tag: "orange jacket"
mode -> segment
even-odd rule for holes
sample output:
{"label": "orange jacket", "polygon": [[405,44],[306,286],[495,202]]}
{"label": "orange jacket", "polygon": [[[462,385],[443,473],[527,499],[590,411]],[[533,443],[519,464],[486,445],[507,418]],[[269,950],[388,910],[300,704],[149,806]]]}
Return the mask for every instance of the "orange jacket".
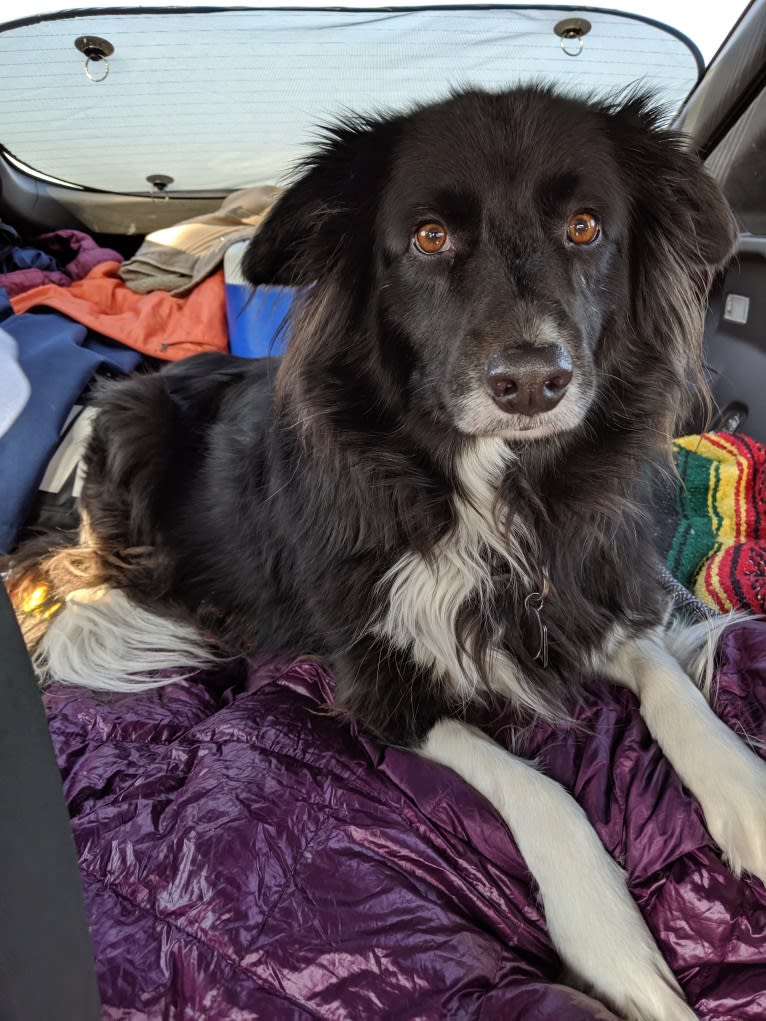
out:
{"label": "orange jacket", "polygon": [[222,270],[202,281],[185,297],[175,297],[161,290],[139,295],[130,290],[117,275],[120,263],[109,261],[97,265],[87,276],[68,287],[47,285],[29,290],[13,298],[11,303],[16,314],[38,306],[51,307],[93,330],[152,357],[167,360],[175,360],[199,352],[228,350],[224,279]]}

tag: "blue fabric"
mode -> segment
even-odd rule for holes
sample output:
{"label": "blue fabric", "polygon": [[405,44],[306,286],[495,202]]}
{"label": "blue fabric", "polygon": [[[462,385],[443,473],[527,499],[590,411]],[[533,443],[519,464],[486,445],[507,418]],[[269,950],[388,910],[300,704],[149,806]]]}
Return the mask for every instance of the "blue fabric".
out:
{"label": "blue fabric", "polygon": [[57,445],[61,429],[71,409],[96,371],[105,366],[126,373],[140,361],[140,355],[135,351],[88,331],[85,327],[56,312],[34,312],[6,318],[2,327],[18,342],[19,363],[31,384],[31,396],[24,410],[5,435],[0,438],[0,551],[7,551],[13,542],[33,501],[46,467]]}
{"label": "blue fabric", "polygon": [[0,286],[0,323],[14,314],[12,306],[7,292],[5,288]]}
{"label": "blue fabric", "polygon": [[47,271],[55,271],[61,268],[55,258],[36,247],[24,245],[19,234],[9,225],[3,224],[0,228],[0,272],[5,273],[20,269],[35,268]]}
{"label": "blue fabric", "polygon": [[10,250],[4,258],[0,259],[0,266],[3,273],[15,270],[33,268],[53,272],[61,268],[56,259],[35,247],[20,245]]}

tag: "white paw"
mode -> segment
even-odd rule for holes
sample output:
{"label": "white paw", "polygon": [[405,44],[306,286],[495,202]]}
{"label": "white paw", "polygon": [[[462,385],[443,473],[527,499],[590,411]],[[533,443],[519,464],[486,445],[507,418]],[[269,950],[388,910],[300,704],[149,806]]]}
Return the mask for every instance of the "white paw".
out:
{"label": "white paw", "polygon": [[[665,961],[628,890],[621,870],[602,850],[592,846],[588,876],[570,876],[570,885],[559,890],[556,899],[549,897],[546,907],[546,917],[553,941],[574,984],[600,999],[626,1021],[696,1021],[696,1015],[686,1003],[681,989]],[[574,856],[568,864],[577,864]]]}
{"label": "white paw", "polygon": [[766,882],[766,765],[713,711],[701,693],[665,649],[647,639],[626,644],[612,666],[610,677],[630,687],[638,695],[646,724],[685,785],[701,804],[708,829],[736,876],[745,870]]}
{"label": "white paw", "polygon": [[602,973],[595,984],[570,971],[571,984],[582,989],[601,1001],[625,1021],[698,1021],[698,1017],[685,1001],[681,990],[656,949],[653,955],[648,947],[642,947],[639,952],[625,950],[628,955],[622,967],[615,967],[608,973]]}
{"label": "white paw", "polygon": [[601,995],[606,1005],[627,1021],[699,1021],[698,1016],[688,1005],[676,983],[668,984],[664,975],[651,967],[640,976],[636,973],[634,981],[628,981],[628,985],[611,996],[606,990]]}
{"label": "white paw", "polygon": [[717,748],[691,790],[700,802],[709,832],[722,851],[724,858],[734,875],[739,876],[743,870],[750,873],[766,884],[766,763],[759,758],[732,733],[728,731],[731,740],[727,742],[728,747]]}
{"label": "white paw", "polygon": [[462,723],[445,720],[433,727],[420,753],[451,767],[489,798],[505,819],[539,888],[550,936],[565,967],[576,983],[598,998],[628,1021],[697,1021],[629,892],[623,872],[604,849],[581,807],[559,784]]}

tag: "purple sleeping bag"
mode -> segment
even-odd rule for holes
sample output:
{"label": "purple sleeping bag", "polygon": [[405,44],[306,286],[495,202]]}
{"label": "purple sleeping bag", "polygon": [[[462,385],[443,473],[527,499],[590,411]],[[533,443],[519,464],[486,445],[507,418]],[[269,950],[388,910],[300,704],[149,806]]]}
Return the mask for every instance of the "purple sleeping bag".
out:
{"label": "purple sleeping bag", "polygon": [[[46,702],[79,852],[105,1016],[112,1021],[159,1019],[178,1021],[445,1019],[524,1021],[613,1021],[614,1015],[597,1001],[564,985],[530,877],[512,838],[489,804],[454,774],[413,754],[381,745],[326,711],[332,680],[315,662],[271,659],[145,694],[104,697],[59,685],[50,690]],[[629,870],[631,890],[695,1010],[703,1021],[762,1021],[766,1016],[766,892],[759,881],[730,875],[705,830],[698,805],[683,788],[645,729],[629,691],[605,687],[578,712],[579,727],[537,727],[526,750],[579,799],[608,849]],[[766,625],[752,624],[734,629],[722,642],[716,709],[730,726],[766,740]]]}

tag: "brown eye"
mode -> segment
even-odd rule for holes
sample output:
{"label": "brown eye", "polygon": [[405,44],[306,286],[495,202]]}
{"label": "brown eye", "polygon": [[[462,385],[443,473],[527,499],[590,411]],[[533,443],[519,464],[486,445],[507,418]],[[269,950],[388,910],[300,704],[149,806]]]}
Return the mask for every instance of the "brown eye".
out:
{"label": "brown eye", "polygon": [[429,222],[419,226],[414,235],[414,243],[419,251],[427,255],[437,254],[449,247],[449,236],[444,226],[437,222]]}
{"label": "brown eye", "polygon": [[599,237],[601,230],[600,220],[594,213],[586,211],[579,211],[570,218],[567,227],[567,238],[576,245],[588,245],[592,243]]}

